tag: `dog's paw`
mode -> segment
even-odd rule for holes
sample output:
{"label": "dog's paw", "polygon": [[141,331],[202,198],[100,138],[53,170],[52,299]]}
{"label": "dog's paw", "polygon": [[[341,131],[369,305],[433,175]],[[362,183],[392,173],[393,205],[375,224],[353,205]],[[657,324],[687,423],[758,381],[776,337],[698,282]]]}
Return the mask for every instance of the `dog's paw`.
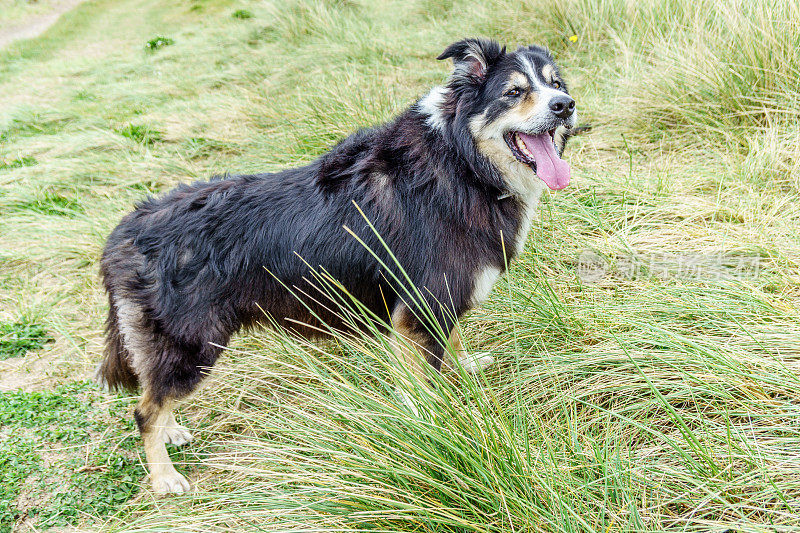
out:
{"label": "dog's paw", "polygon": [[477,352],[465,356],[459,359],[459,363],[467,372],[474,373],[493,364],[495,360],[493,356],[485,352]]}
{"label": "dog's paw", "polygon": [[181,446],[192,441],[193,437],[186,427],[179,425],[169,426],[164,428],[163,433],[163,438],[165,443],[177,446]]}
{"label": "dog's paw", "polygon": [[152,482],[153,491],[158,494],[182,494],[190,491],[190,484],[183,475],[174,470],[171,472],[153,475],[151,480]]}

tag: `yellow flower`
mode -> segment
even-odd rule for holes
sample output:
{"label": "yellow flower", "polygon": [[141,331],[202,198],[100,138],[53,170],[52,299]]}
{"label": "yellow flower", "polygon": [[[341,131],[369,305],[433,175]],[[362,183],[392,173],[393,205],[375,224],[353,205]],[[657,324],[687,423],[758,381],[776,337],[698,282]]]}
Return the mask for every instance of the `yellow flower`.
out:
{"label": "yellow flower", "polygon": [[573,42],[577,42],[578,38],[578,36],[577,35],[573,35],[569,37],[569,41],[575,43]]}

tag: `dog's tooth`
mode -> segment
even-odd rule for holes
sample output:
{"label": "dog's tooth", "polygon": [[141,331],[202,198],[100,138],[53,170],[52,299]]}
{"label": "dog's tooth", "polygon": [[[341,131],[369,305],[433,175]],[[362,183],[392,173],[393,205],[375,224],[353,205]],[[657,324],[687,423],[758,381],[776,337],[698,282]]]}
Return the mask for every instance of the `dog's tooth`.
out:
{"label": "dog's tooth", "polygon": [[526,145],[520,139],[518,142],[518,146],[521,152],[527,156],[532,158],[533,157],[530,151],[528,150]]}
{"label": "dog's tooth", "polygon": [[524,155],[532,160],[534,159],[534,157],[520,137],[517,135],[514,136],[515,143],[520,152]]}

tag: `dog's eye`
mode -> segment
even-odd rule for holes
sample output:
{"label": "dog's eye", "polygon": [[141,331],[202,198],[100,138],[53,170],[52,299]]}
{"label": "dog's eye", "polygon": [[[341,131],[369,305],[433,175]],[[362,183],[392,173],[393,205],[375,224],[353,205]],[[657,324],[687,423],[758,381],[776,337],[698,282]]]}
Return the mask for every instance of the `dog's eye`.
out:
{"label": "dog's eye", "polygon": [[561,89],[562,85],[561,82],[560,82],[556,80],[551,83],[552,87],[553,87],[556,89]]}
{"label": "dog's eye", "polygon": [[516,97],[522,94],[522,90],[518,88],[512,88],[504,93],[504,96],[511,97]]}

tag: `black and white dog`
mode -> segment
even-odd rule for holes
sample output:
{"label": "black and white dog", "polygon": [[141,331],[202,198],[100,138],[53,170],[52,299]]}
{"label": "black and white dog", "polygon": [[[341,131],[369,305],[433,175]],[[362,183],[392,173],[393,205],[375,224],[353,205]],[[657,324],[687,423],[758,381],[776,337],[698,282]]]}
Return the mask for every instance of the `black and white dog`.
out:
{"label": "black and white dog", "polygon": [[[434,332],[452,332],[456,319],[484,300],[510,259],[522,249],[540,195],[545,188],[562,189],[570,182],[570,168],[560,157],[575,120],[575,105],[549,51],[533,45],[509,53],[493,40],[466,39],[450,45],[437,59],[453,58],[455,68],[445,86],[435,88],[390,123],[357,132],[309,165],[276,173],[234,176],[181,186],[162,197],[147,199],[121,221],[109,238],[101,259],[101,272],[109,297],[106,356],[97,373],[109,387],[143,388],[135,416],[142,436],[155,492],[189,491],[189,483],[171,464],[164,443],[182,444],[192,439],[187,430],[176,423],[172,412],[174,401],[191,393],[234,333],[266,319],[303,335],[313,336],[328,326],[347,329],[341,318],[313,298],[302,302],[288,288],[307,294],[313,292],[311,267],[324,269],[365,306],[420,349],[402,356],[421,374],[420,355],[439,371],[448,339]],[[407,299],[395,280],[389,248],[423,300]],[[448,340],[463,355],[458,338]]]}

